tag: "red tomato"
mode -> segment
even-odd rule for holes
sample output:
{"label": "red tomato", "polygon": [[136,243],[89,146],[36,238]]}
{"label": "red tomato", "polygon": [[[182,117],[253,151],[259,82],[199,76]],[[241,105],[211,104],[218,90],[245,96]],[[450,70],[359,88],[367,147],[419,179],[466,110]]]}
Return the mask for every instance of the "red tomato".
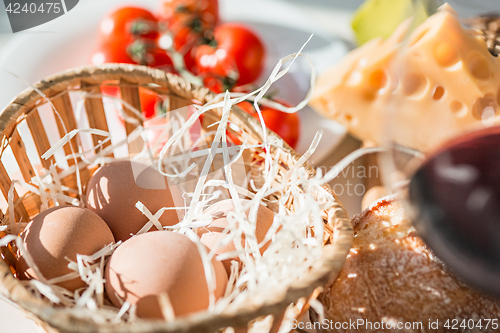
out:
{"label": "red tomato", "polygon": [[213,31],[219,19],[218,6],[218,0],[162,0],[160,8],[160,25],[162,30],[166,29],[172,38],[172,47],[179,53],[184,56],[185,68],[192,73],[195,65],[194,55],[192,51],[193,47],[197,46],[203,43],[208,39],[213,40]]}
{"label": "red tomato", "polygon": [[169,138],[169,133],[165,131],[167,124],[167,118],[164,116],[158,116],[144,122],[144,127],[147,131],[147,135],[148,145],[150,149],[156,147],[155,154],[161,151],[161,150]]}
{"label": "red tomato", "polygon": [[210,26],[215,27],[218,22],[219,18],[218,0],[162,0],[160,6],[160,14],[159,12],[160,19],[169,22],[179,17],[193,16],[197,17]]}
{"label": "red tomato", "polygon": [[101,22],[99,29],[98,36],[100,44],[106,44],[113,43],[118,40],[124,40],[128,42],[138,37],[155,40],[159,37],[158,28],[158,21],[152,13],[142,8],[134,7],[124,7],[116,10],[106,16]]}
{"label": "red tomato", "polygon": [[189,51],[185,53],[183,58],[184,60],[185,67],[189,72],[193,73],[193,69],[195,66],[195,61],[192,50],[189,50]]}
{"label": "red tomato", "polygon": [[96,65],[101,65],[105,63],[122,63],[139,64],[162,69],[169,72],[173,71],[173,66],[172,61],[166,51],[158,47],[150,41],[141,39],[138,39],[130,43],[123,40],[118,40],[112,43],[104,45],[100,45],[92,54],[90,60],[91,64]]}
{"label": "red tomato", "polygon": [[[167,72],[174,72],[173,63],[170,57],[165,50],[164,50],[157,47],[147,50],[144,56],[139,64],[146,65],[152,67],[161,69]],[[140,59],[142,58],[137,58]]]}
{"label": "red tomato", "polygon": [[213,29],[204,25],[192,27],[198,23],[188,22],[180,20],[176,20],[175,22],[169,25],[169,31],[173,36],[173,46],[175,50],[184,53],[188,53],[192,48],[201,44],[205,41],[204,36],[207,32]]}
{"label": "red tomato", "polygon": [[[102,96],[103,95],[105,95],[119,98],[120,96],[120,91],[118,86],[112,85],[103,84],[100,88]],[[105,83],[106,83],[106,81],[102,82]]]}
{"label": "red tomato", "polygon": [[[149,90],[145,88],[139,87],[139,96],[143,115],[146,120],[151,118],[155,116],[161,112],[157,112],[161,106],[162,99],[154,92]],[[117,98],[121,98],[121,95],[119,87],[112,85],[101,85],[101,94],[111,96]],[[118,113],[120,119],[122,119],[121,114]]]}
{"label": "red tomato", "polygon": [[172,47],[179,53],[191,59],[185,59],[185,62],[194,64],[194,56],[192,53],[193,48],[208,41],[213,40],[213,33],[214,25],[204,22],[198,15],[181,15],[183,16],[178,16],[167,22],[165,21],[168,32],[172,39]]}
{"label": "red tomato", "polygon": [[146,119],[149,119],[155,116],[160,112],[156,112],[161,106],[162,99],[154,92],[144,88],[139,88],[139,92],[140,100],[141,105],[143,114]]}
{"label": "red tomato", "polygon": [[99,45],[96,51],[91,55],[91,64],[100,65],[104,63],[126,63],[146,65],[157,68],[161,68],[168,71],[172,71],[172,62],[166,51],[157,46],[157,39],[159,38],[158,25],[158,21],[152,13],[144,9],[135,7],[123,7],[112,12],[102,20],[99,29]]}
{"label": "red tomato", "polygon": [[214,34],[216,48],[212,48],[202,45],[196,49],[196,58],[197,74],[205,78],[210,77],[218,79],[221,83],[223,87],[229,83],[234,83],[231,85],[242,85],[254,82],[259,76],[263,70],[265,58],[265,50],[263,45],[258,36],[248,28],[240,24],[231,23],[221,25],[216,28]]}
{"label": "red tomato", "polygon": [[198,34],[193,32],[191,28],[188,27],[181,23],[178,24],[180,25],[174,24],[169,25],[169,30],[173,37],[173,47],[176,51],[180,51],[180,52],[184,51],[184,46],[186,46],[188,52],[190,50],[198,37]]}
{"label": "red tomato", "polygon": [[208,45],[201,45],[195,49],[195,70],[198,75],[203,78],[204,84],[206,87],[217,93],[232,89],[238,81],[239,75],[238,67],[233,57],[229,56],[225,50],[216,49]]}
{"label": "red tomato", "polygon": [[[277,134],[294,149],[296,148],[300,135],[300,118],[297,112],[295,113],[288,113],[277,110],[267,106],[262,105],[260,108],[264,121],[267,127]],[[252,103],[246,101],[237,105],[258,120],[259,120],[259,116]],[[275,101],[286,106],[291,106],[286,102],[275,99]]]}
{"label": "red tomato", "polygon": [[134,64],[136,63],[127,52],[127,43],[123,43],[122,41],[114,41],[116,42],[103,46],[98,46],[96,50],[92,53],[90,59],[90,63],[94,65],[101,65],[105,63],[125,63]]}

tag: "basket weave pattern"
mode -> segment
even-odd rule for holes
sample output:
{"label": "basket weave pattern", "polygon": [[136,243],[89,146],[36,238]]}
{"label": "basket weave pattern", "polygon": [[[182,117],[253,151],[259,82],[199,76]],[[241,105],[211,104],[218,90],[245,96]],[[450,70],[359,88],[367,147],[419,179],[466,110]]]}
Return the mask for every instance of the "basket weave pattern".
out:
{"label": "basket weave pattern", "polygon": [[[273,315],[273,323],[270,332],[278,332],[286,307],[300,299],[305,299],[305,305],[301,309],[299,315],[307,311],[307,300],[317,295],[318,289],[340,271],[352,241],[352,231],[344,209],[336,199],[328,211],[324,211],[325,233],[325,244],[320,264],[291,286],[284,286],[268,297],[265,301],[251,302],[231,313],[226,312],[216,315],[201,313],[169,322],[138,321],[130,324],[98,324],[86,318],[79,318],[70,309],[54,307],[30,294],[15,277],[14,254],[6,248],[2,248],[3,258],[0,262],[0,292],[15,302],[28,312],[45,328],[52,332],[214,332],[225,327],[241,328],[237,332],[245,332],[250,322],[262,316]],[[97,67],[84,67],[67,71],[48,78],[36,84],[34,89],[25,89],[0,115],[0,131],[2,135],[1,155],[9,145],[25,182],[29,182],[35,173],[18,129],[19,124],[26,121],[39,157],[51,147],[37,108],[46,102],[39,92],[48,97],[60,116],[55,117],[60,136],[78,127],[69,96],[69,91],[81,91],[99,93],[102,84],[113,84],[120,87],[121,98],[130,105],[141,110],[138,87],[145,87],[168,98],[168,107],[172,110],[192,104],[194,100],[203,103],[211,101],[215,96],[205,88],[193,86],[176,75],[142,66],[113,64]],[[229,119],[243,130],[239,135],[249,141],[262,142],[262,128],[256,119],[235,107]],[[20,196],[14,190],[15,213],[16,221],[29,222],[39,211],[41,202],[39,196],[32,193]],[[85,108],[90,128],[108,130],[102,98],[92,97],[85,100]],[[0,162],[0,189],[6,201],[13,181],[4,165]],[[300,157],[291,149],[289,153],[279,157],[283,175]],[[83,186],[87,183],[95,168],[89,168],[81,159],[77,159]],[[63,184],[71,188],[77,188],[76,174],[72,174],[62,179]],[[67,156],[81,144],[76,136],[63,150]],[[52,156],[49,160],[40,159],[43,167],[48,168],[54,160]],[[125,128],[128,136],[137,125],[126,123]],[[0,217],[5,224],[8,220],[8,211],[0,211]],[[124,112],[142,122],[132,111],[124,107]],[[93,134],[92,140],[96,146],[103,138]],[[312,176],[315,171],[306,164],[302,167]],[[253,152],[256,160],[263,152],[257,150]],[[69,167],[76,162],[72,159],[68,159]],[[335,197],[330,188],[325,185],[325,189]],[[135,149],[129,145],[129,153]],[[276,135],[268,130],[268,135]]]}

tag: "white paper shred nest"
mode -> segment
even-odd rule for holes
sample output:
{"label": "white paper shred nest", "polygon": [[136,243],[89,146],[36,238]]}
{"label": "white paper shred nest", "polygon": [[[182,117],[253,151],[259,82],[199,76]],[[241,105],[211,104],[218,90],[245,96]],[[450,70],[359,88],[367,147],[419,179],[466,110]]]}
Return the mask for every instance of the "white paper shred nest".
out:
{"label": "white paper shred nest", "polygon": [[[185,110],[169,114],[169,120],[164,126],[162,135],[167,141],[148,142],[147,129],[139,125],[126,139],[103,146],[110,141],[110,133],[96,129],[76,129],[69,132],[41,157],[48,159],[79,134],[92,134],[106,137],[98,145],[87,151],[73,151],[71,157],[76,163],[60,172],[55,164],[48,170],[42,169],[32,180],[33,185],[15,180],[9,193],[9,222],[3,228],[11,234],[0,240],[0,247],[14,242],[18,250],[40,279],[21,282],[38,297],[48,299],[51,303],[64,305],[82,317],[101,323],[131,322],[135,320],[135,307],[124,301],[120,310],[105,304],[103,272],[106,260],[121,243],[109,244],[91,256],[78,255],[76,262],[68,259],[68,266],[74,273],[49,280],[44,278],[17,234],[26,226],[26,221],[14,221],[13,185],[23,186],[27,191],[40,195],[43,210],[49,208],[49,204],[85,206],[79,169],[89,166],[98,166],[115,160],[106,156],[115,149],[134,140],[143,140],[144,149],[131,159],[154,166],[174,183],[179,184],[184,177],[190,176],[196,180],[184,184],[189,190],[184,192],[184,204],[174,208],[166,208],[152,212],[140,201],[135,205],[149,220],[137,234],[154,229],[164,229],[184,234],[196,243],[204,265],[205,276],[210,290],[210,305],[207,311],[215,314],[243,307],[251,300],[255,303],[291,285],[317,264],[322,252],[324,223],[321,212],[329,208],[334,198],[322,187],[334,174],[318,175],[310,179],[302,166],[316,149],[322,133],[317,134],[308,150],[287,172],[280,183],[275,182],[279,169],[279,157],[287,153],[281,141],[267,135],[259,104],[267,105],[285,112],[296,112],[308,103],[315,81],[315,72],[313,67],[310,83],[311,88],[304,100],[295,107],[287,107],[263,98],[273,83],[287,73],[297,57],[304,56],[300,51],[280,60],[263,86],[249,94],[225,92],[203,106],[190,106],[191,115]],[[228,228],[224,231],[228,236],[218,244],[223,247],[229,241],[234,242],[236,252],[218,255],[218,260],[237,255],[243,267],[233,262],[225,296],[216,301],[213,293],[215,276],[211,261],[215,254],[202,245],[196,230],[207,226],[213,218],[202,213],[209,206],[225,197],[232,199],[235,209],[227,214]],[[242,143],[238,146],[228,146],[227,127],[235,125],[228,122],[232,107],[245,100],[253,100],[262,126],[263,142],[259,144]],[[248,187],[236,184],[235,179],[240,180],[241,174],[235,173],[238,163],[242,163],[244,150],[260,148],[265,152],[263,169],[252,167],[253,175],[247,175]],[[255,235],[257,209],[266,202],[276,208],[274,220],[264,240],[259,244]],[[222,119],[211,125],[213,131],[193,140],[190,131],[202,115],[216,108],[222,108]],[[183,210],[183,218],[177,225],[162,228],[158,219],[166,209]],[[55,284],[79,276],[87,284],[86,288],[71,293]],[[73,173],[77,175],[79,183],[77,190],[63,186],[59,180]],[[166,319],[173,320],[174,315],[167,295],[161,295],[160,301]],[[223,168],[217,173],[209,173],[213,160],[222,153]],[[270,317],[255,322],[251,331],[258,332],[272,323]],[[285,318],[291,319],[295,317],[302,301],[288,308]],[[84,94],[77,108],[83,107],[85,98],[103,97],[96,94]],[[259,187],[255,182],[255,170],[261,171],[260,178],[264,180]],[[214,136],[209,148],[201,148],[207,136]],[[138,123],[136,119],[121,112],[125,121]],[[127,108],[141,118],[142,112],[127,104]],[[319,314],[322,310],[320,302],[310,303]],[[262,255],[258,249],[272,240],[267,249]],[[287,208],[293,199],[294,212]],[[205,157],[205,162],[201,164],[193,162]],[[165,169],[165,161],[169,161],[170,170]],[[79,194],[80,201],[69,195]],[[272,203],[268,198],[274,195],[276,199]],[[271,146],[276,155],[271,155]]]}

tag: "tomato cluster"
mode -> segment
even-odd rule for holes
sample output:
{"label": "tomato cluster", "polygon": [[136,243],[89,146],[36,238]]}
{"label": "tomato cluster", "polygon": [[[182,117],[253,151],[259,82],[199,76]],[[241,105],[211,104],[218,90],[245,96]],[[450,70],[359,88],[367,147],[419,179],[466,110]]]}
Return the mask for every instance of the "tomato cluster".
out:
{"label": "tomato cluster", "polygon": [[[241,23],[220,23],[218,0],[161,0],[157,16],[146,9],[135,7],[122,7],[107,15],[101,22],[98,33],[98,44],[90,59],[91,63],[97,65],[105,63],[125,63],[146,65],[182,75],[188,72],[202,80],[203,84],[214,92],[218,93],[254,83],[261,74],[264,68],[266,54],[264,46],[258,35]],[[264,108],[266,125],[279,134],[294,148],[298,137],[299,124],[298,115],[284,116],[278,111]],[[145,118],[149,119],[161,110],[161,99],[145,89],[141,89],[140,96]],[[102,93],[119,97],[119,90],[107,88]],[[247,107],[246,112],[256,113]],[[289,136],[286,131],[296,133]]]}

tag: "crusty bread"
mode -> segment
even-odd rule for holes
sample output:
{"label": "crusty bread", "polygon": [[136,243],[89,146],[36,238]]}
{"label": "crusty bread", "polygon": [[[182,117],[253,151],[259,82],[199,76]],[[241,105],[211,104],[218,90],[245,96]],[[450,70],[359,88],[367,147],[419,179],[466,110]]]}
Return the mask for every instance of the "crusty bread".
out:
{"label": "crusty bread", "polygon": [[[338,278],[327,287],[318,299],[323,303],[328,325],[323,325],[323,332],[382,332],[386,331],[407,332],[441,332],[445,331],[460,332],[499,332],[500,328],[494,329],[492,323],[485,329],[486,319],[495,319],[500,326],[500,301],[473,290],[455,277],[435,256],[416,234],[409,220],[405,219],[403,208],[394,197],[385,197],[374,203],[352,221],[355,237],[352,249]],[[420,322],[423,326],[404,329],[375,329],[376,323],[407,323]],[[360,319],[372,323],[374,328],[360,326],[344,325],[344,329],[335,329],[335,323],[349,323]],[[451,327],[453,319],[458,319],[457,330],[449,330],[444,327],[448,318]],[[474,320],[474,330],[460,328],[463,319],[473,319],[468,324],[470,328]],[[439,319],[439,328],[430,329],[429,325]],[[482,322],[482,328],[477,327],[480,318]]]}

